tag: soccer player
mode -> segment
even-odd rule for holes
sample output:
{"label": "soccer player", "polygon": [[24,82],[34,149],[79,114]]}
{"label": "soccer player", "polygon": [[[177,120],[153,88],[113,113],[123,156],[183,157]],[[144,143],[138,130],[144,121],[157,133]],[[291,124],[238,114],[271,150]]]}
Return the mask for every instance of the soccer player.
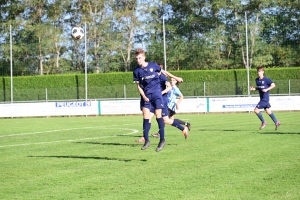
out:
{"label": "soccer player", "polygon": [[[164,104],[164,108],[162,110],[162,116],[164,123],[164,124],[168,124],[173,126],[181,130],[185,138],[187,139],[188,135],[188,127],[183,127],[177,120],[171,119],[169,118],[168,105],[168,93],[171,89],[172,91],[172,87],[166,76],[162,73],[159,74],[161,87],[162,91],[162,95]],[[153,117],[153,113],[154,113],[153,109],[150,109],[150,124],[151,122],[151,118]],[[145,140],[144,137],[142,137],[138,140],[135,141],[137,142],[142,142]],[[154,137],[160,137],[159,131],[158,133],[154,134],[151,135]],[[171,75],[175,81],[177,79],[180,77],[176,77],[171,74]],[[160,64],[157,64],[162,68],[164,67]]]}
{"label": "soccer player", "polygon": [[[179,84],[180,83],[176,80],[177,79],[171,78],[171,83],[172,89],[169,91],[168,96],[168,102],[167,107],[168,105],[169,118],[172,120],[176,121],[180,124],[187,126],[188,130],[190,130],[191,126],[189,122],[186,122],[179,119],[174,119],[174,115],[176,114],[176,110],[180,109],[179,108],[179,105],[182,101],[184,97],[181,92],[179,88],[177,87]],[[179,97],[179,99],[177,102],[177,98]]]}
{"label": "soccer player", "polygon": [[160,136],[160,141],[156,149],[157,153],[158,152],[163,149],[164,145],[166,144],[164,136],[164,123],[162,117],[162,109],[164,106],[162,97],[162,93],[160,85],[159,73],[161,70],[160,66],[153,62],[146,62],[145,59],[146,58],[144,49],[138,48],[135,53],[135,57],[138,64],[138,66],[133,72],[133,77],[134,81],[137,85],[137,88],[143,100],[141,104],[143,115],[143,135],[145,139],[145,142],[141,149],[143,150],[147,149],[150,145],[149,137],[148,136],[150,128],[151,123],[149,123],[150,117],[150,111],[152,105],[156,116],[156,120],[158,124]]}
{"label": "soccer player", "polygon": [[[174,119],[173,114],[174,116],[175,112],[169,108],[168,109],[169,99],[170,92],[174,90],[172,83],[170,85],[170,83],[167,78],[167,77],[162,74],[160,77],[161,79],[161,86],[163,90],[164,88],[165,93],[163,93],[163,98],[165,105],[165,107],[163,111],[163,117],[165,124],[169,124],[181,130],[186,140],[188,137],[188,132],[190,129],[190,123],[188,123],[178,119]],[[152,134],[153,137],[160,137],[159,132],[155,134]],[[175,81],[174,82],[178,83],[178,81],[174,77],[170,79]],[[180,94],[182,98],[178,102],[178,104],[182,101],[183,97],[183,96],[180,92]],[[187,126],[185,127],[181,126],[181,124]],[[175,85],[176,88],[180,91]],[[162,67],[161,63],[160,66]]]}
{"label": "soccer player", "polygon": [[264,68],[262,67],[258,67],[257,70],[258,78],[256,78],[256,87],[254,87],[250,86],[250,90],[253,91],[257,90],[259,91],[260,99],[254,110],[254,111],[262,123],[259,129],[261,130],[262,129],[267,125],[267,123],[264,119],[261,112],[260,113],[260,109],[264,109],[266,112],[268,114],[275,124],[275,130],[277,130],[280,125],[280,124],[279,120],[278,122],[275,116],[272,112],[270,108],[271,106],[269,102],[269,91],[274,88],[275,88],[275,83],[269,78],[264,76]]}

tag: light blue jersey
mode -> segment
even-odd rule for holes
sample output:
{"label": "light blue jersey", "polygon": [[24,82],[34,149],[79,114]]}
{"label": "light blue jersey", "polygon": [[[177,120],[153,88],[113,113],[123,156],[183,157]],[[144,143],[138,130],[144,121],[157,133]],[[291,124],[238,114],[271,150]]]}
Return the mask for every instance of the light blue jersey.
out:
{"label": "light blue jersey", "polygon": [[178,87],[175,84],[170,91],[168,93],[168,108],[173,111],[177,110],[176,109],[177,97],[183,96],[182,95],[182,94]]}

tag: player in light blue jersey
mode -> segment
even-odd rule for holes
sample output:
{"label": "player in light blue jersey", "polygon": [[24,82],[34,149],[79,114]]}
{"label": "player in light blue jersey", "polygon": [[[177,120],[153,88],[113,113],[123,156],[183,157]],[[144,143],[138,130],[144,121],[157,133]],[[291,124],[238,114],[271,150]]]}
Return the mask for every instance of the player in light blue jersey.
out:
{"label": "player in light blue jersey", "polygon": [[[176,110],[179,110],[179,106],[182,101],[184,97],[179,88],[177,87],[179,83],[178,82],[176,79],[172,78],[171,79],[171,84],[172,88],[168,93],[168,105],[167,103],[168,108],[169,118],[172,120],[176,121],[180,124],[185,125],[188,129],[189,131],[191,128],[191,124],[182,120],[178,119],[174,119],[174,115],[176,114]],[[187,138],[187,137],[185,134],[185,138]],[[179,98],[178,100],[176,99]]]}
{"label": "player in light blue jersey", "polygon": [[267,124],[267,123],[264,119],[261,112],[260,113],[260,109],[264,109],[266,112],[271,118],[275,124],[275,130],[277,130],[280,125],[280,124],[279,120],[278,122],[275,116],[272,112],[270,108],[271,106],[269,102],[269,91],[274,88],[275,88],[275,83],[269,78],[264,76],[264,68],[262,67],[258,67],[257,70],[258,78],[256,78],[256,87],[252,87],[251,85],[250,90],[253,91],[258,90],[260,96],[260,100],[256,106],[254,110],[254,111],[258,117],[261,121],[262,122],[260,128],[259,127],[260,130],[264,128]]}

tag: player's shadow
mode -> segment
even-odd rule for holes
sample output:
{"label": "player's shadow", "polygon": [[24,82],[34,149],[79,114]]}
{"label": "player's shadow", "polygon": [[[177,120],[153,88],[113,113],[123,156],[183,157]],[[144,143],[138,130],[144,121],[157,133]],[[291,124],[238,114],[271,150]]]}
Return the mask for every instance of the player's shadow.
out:
{"label": "player's shadow", "polygon": [[[98,142],[74,142],[72,143],[85,144],[101,145],[107,145],[122,146],[137,147],[141,147],[143,144],[143,142],[135,142],[132,144],[115,143],[110,143]],[[157,141],[153,139],[152,140],[150,139],[152,145],[153,142],[156,146],[156,142],[157,143],[159,142],[159,138]],[[174,146],[176,145],[177,147],[177,144],[172,144],[168,143],[168,145],[174,145]]]}
{"label": "player's shadow", "polygon": [[281,135],[288,134],[300,134],[300,132],[283,132],[277,131],[274,131],[270,132],[262,132],[259,134],[280,134],[278,135],[283,134]]}
{"label": "player's shadow", "polygon": [[32,157],[49,158],[54,158],[71,159],[86,159],[103,160],[111,160],[127,162],[136,161],[146,162],[148,160],[144,159],[131,159],[115,158],[104,157],[94,156],[29,156],[27,157]]}
{"label": "player's shadow", "polygon": [[126,146],[135,147],[140,145],[138,144],[129,144],[121,143],[117,143],[113,142],[115,143],[100,142],[74,142],[72,143],[83,144],[88,144],[101,145],[105,145],[120,146]]}
{"label": "player's shadow", "polygon": [[215,131],[213,132],[218,131],[230,132],[239,131],[245,131],[247,130],[237,129],[199,129],[199,131],[206,131],[210,132]]}

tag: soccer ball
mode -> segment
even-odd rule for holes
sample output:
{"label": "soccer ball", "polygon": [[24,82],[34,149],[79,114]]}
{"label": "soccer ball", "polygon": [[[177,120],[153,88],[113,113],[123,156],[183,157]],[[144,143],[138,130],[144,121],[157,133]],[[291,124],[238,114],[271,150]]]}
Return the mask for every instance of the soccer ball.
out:
{"label": "soccer ball", "polygon": [[83,38],[84,36],[84,30],[80,27],[74,27],[72,30],[72,38],[75,40],[79,40]]}

